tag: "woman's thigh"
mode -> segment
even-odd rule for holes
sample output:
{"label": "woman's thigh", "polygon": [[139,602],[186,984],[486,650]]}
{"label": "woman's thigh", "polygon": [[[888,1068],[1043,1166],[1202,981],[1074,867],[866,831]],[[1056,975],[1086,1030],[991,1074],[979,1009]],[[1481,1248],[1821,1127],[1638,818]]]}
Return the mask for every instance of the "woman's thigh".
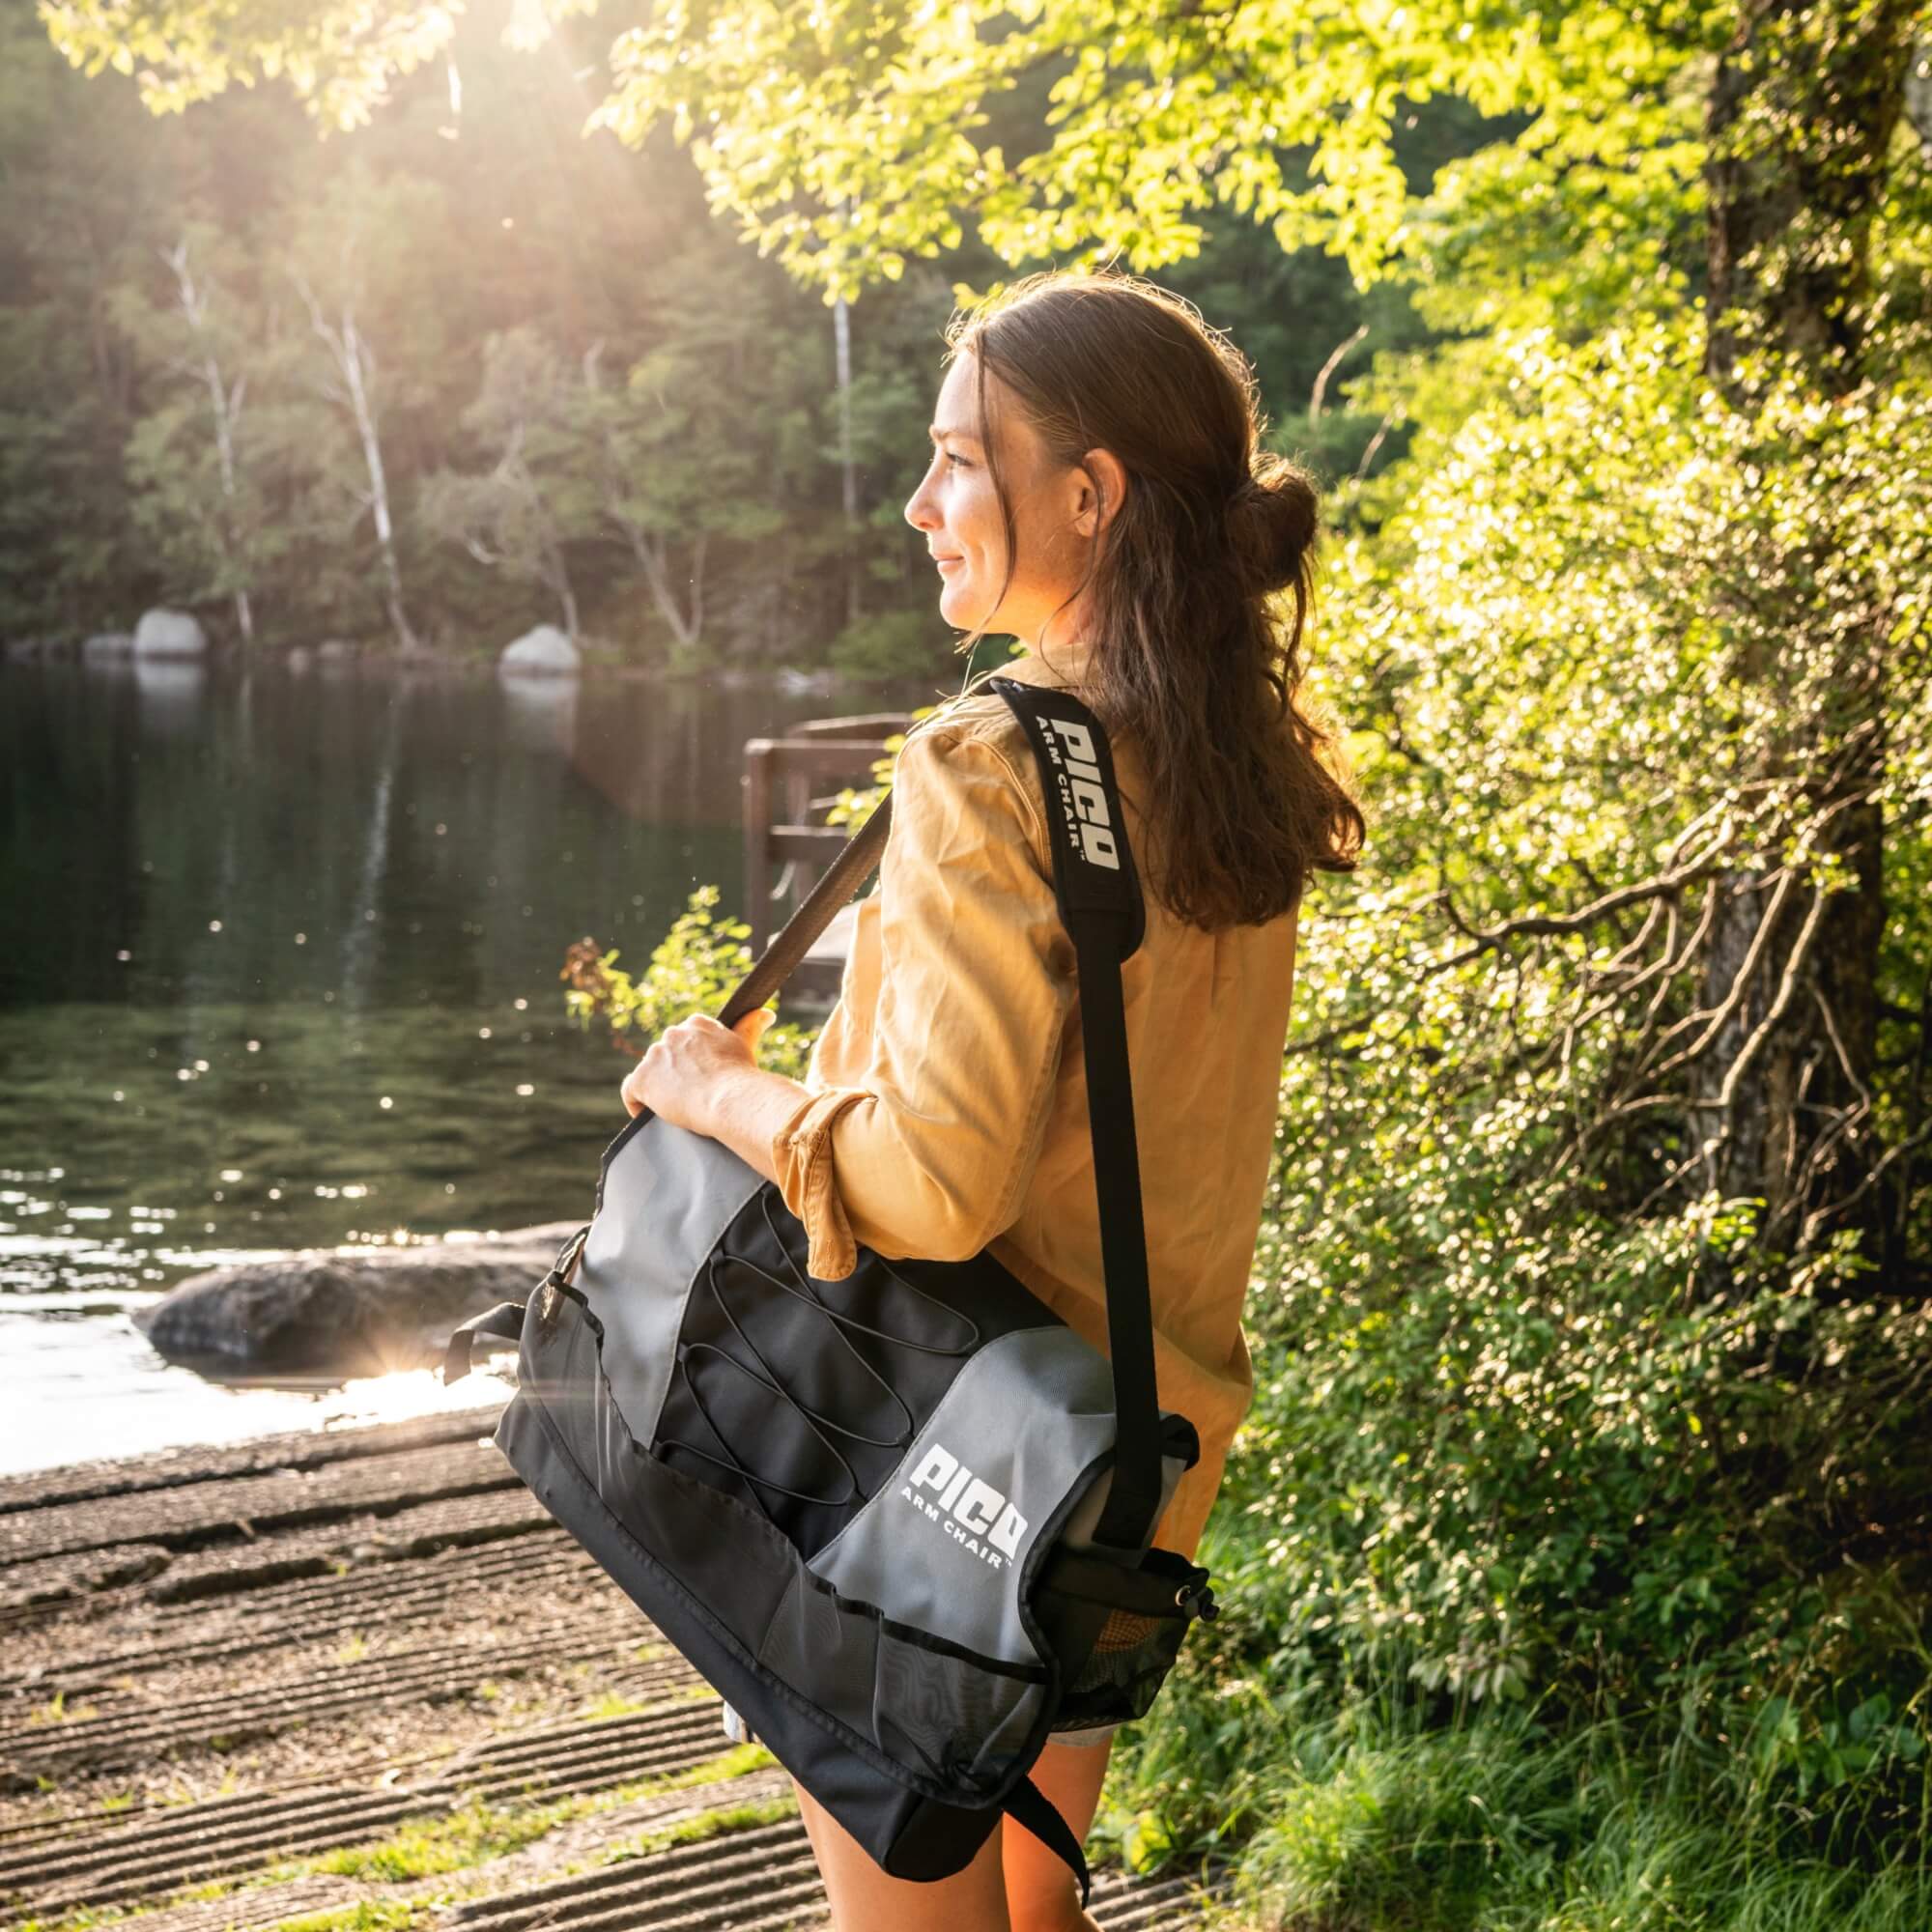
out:
{"label": "woman's thigh", "polygon": [[[896,1879],[885,1874],[867,1851],[794,1779],[794,1787],[832,1906],[834,1932],[1075,1932],[1094,1923],[1079,1908],[1076,1880],[1065,1862],[1015,1821],[1007,1818],[966,1868],[947,1880],[925,1883]],[[1047,1745],[1034,1767],[1033,1777],[1083,1842],[1092,1824],[1111,1751],[1111,1741],[1097,1746]]]}
{"label": "woman's thigh", "polygon": [[[1064,1861],[1009,1816],[1002,1830],[1007,1898],[1012,1932],[1066,1932],[1092,1927],[1094,1921],[1080,1908],[1077,1880]],[[1032,1777],[1068,1824],[1075,1837],[1084,1845],[1094,1815],[1112,1748],[1111,1739],[1095,1746],[1047,1745],[1034,1767]]]}
{"label": "woman's thigh", "polygon": [[866,1850],[794,1779],[794,1787],[831,1905],[833,1932],[1010,1932],[1002,1866],[1002,1833],[995,1830],[968,1867],[947,1879],[928,1883],[903,1880],[887,1875]]}

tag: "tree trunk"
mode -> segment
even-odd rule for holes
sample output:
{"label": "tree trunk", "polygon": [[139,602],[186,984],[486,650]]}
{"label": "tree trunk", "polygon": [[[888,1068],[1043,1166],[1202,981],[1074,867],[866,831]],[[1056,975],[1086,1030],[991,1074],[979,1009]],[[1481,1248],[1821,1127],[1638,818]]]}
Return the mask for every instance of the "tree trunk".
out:
{"label": "tree trunk", "polygon": [[[1883,810],[1871,797],[1882,770],[1883,639],[1872,634],[1841,637],[1833,645],[1828,715],[1810,699],[1790,701],[1754,776],[1796,780],[1816,851],[1837,856],[1857,888],[1822,894],[1795,874],[1774,886],[1771,867],[1741,867],[1713,880],[1719,900],[1702,963],[1704,1006],[1729,1009],[1709,1052],[1693,1063],[1692,1133],[1705,1147],[1704,1178],[1723,1198],[1759,1197],[1767,1203],[1759,1238],[1768,1252],[1813,1253],[1838,1229],[1855,1232],[1867,1260],[1886,1263],[1889,1217],[1870,1177],[1878,1159],[1872,1106],[1882,931]],[[1854,0],[1747,0],[1737,34],[1718,63],[1707,113],[1709,213],[1706,374],[1738,411],[1751,410],[1755,381],[1747,355],[1757,344],[1797,356],[1821,398],[1842,398],[1863,380],[1870,222],[1886,189],[1887,155],[1901,113],[1915,4],[1886,0],[1861,10]],[[1733,669],[1776,701],[1786,668],[1776,653],[1747,645]],[[1800,609],[1791,630],[1818,632]]]}
{"label": "tree trunk", "polygon": [[847,624],[856,624],[861,613],[857,485],[853,453],[849,319],[845,299],[841,297],[835,302],[835,343],[842,496],[846,553]]}
{"label": "tree trunk", "polygon": [[292,279],[309,314],[314,331],[327,348],[336,381],[322,385],[324,394],[348,412],[357,435],[369,486],[364,500],[372,515],[384,574],[385,609],[405,654],[420,647],[407,614],[374,395],[370,384],[374,359],[359,333],[354,307],[345,300],[339,328],[325,317],[320,299],[303,276],[293,273]]}
{"label": "tree trunk", "polygon": [[[225,382],[210,336],[206,298],[195,281],[189,261],[188,242],[185,240],[163,256],[176,274],[181,310],[202,351],[200,374],[210,395],[224,502],[223,530],[224,562],[233,567],[237,546],[240,492],[235,437],[246,389],[246,374],[237,378],[232,389]],[[239,631],[245,646],[254,643],[254,629],[249,590],[242,584],[232,592]]]}
{"label": "tree trunk", "polygon": [[341,331],[340,361],[370,482],[370,502],[384,572],[386,606],[391,624],[405,652],[414,652],[420,645],[407,615],[383,454],[369,382],[368,353],[360,337],[353,309],[345,310]]}
{"label": "tree trunk", "polygon": [[670,630],[681,653],[695,651],[702,631],[704,561],[707,534],[701,531],[692,542],[689,610],[681,607],[671,582],[669,538],[649,532],[612,504],[607,504],[607,511],[628,541],[645,576],[647,586],[660,614]]}

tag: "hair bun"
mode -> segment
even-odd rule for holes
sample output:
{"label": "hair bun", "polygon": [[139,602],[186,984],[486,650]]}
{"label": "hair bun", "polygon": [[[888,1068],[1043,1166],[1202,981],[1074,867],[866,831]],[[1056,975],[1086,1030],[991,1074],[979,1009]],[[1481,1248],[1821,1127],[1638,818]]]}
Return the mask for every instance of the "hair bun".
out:
{"label": "hair bun", "polygon": [[1266,594],[1286,588],[1298,580],[1319,529],[1319,497],[1312,475],[1286,457],[1264,452],[1229,498],[1227,512],[1230,538],[1252,594]]}

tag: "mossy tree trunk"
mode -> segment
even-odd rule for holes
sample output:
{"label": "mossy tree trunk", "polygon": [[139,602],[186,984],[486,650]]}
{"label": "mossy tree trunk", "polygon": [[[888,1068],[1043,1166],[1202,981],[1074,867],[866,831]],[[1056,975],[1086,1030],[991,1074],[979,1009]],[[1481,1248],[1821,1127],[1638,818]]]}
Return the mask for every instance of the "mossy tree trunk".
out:
{"label": "mossy tree trunk", "polygon": [[[1839,1230],[1851,1231],[1868,1261],[1895,1263],[1900,1205],[1889,1198],[1873,1107],[1883,927],[1884,812],[1875,795],[1884,767],[1885,640],[1878,625],[1846,628],[1801,608],[1736,623],[1733,670],[1765,725],[1743,780],[1790,789],[1785,825],[1836,865],[1845,889],[1828,891],[1786,869],[1793,851],[1762,851],[1720,877],[1703,962],[1702,1004],[1724,1016],[1696,1065],[1691,1130],[1704,1144],[1706,1179],[1724,1198],[1762,1197],[1764,1245],[1780,1253],[1814,1253]],[[1748,413],[1764,381],[1759,349],[1799,359],[1807,384],[1828,407],[1865,383],[1873,309],[1869,238],[1900,124],[1916,7],[1905,0],[1747,0],[1735,37],[1718,59],[1709,95],[1707,375],[1726,403]],[[1820,528],[1800,541],[1825,547],[1833,534]],[[1789,450],[1765,449],[1768,471]]]}

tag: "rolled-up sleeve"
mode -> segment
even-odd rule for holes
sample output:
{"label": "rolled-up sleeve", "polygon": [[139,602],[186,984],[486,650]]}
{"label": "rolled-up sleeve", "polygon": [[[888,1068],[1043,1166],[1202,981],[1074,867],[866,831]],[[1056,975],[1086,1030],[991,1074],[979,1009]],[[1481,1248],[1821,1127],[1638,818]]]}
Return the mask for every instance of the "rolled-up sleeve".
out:
{"label": "rolled-up sleeve", "polygon": [[808,1232],[808,1269],[820,1280],[843,1279],[854,1270],[860,1241],[890,1258],[969,1259],[1014,1220],[1038,1153],[1076,985],[1073,950],[1060,919],[1042,826],[1011,762],[994,743],[953,728],[915,730],[895,764],[891,828],[878,875],[880,979],[865,1084],[814,1090],[774,1134],[771,1151],[781,1196]]}

